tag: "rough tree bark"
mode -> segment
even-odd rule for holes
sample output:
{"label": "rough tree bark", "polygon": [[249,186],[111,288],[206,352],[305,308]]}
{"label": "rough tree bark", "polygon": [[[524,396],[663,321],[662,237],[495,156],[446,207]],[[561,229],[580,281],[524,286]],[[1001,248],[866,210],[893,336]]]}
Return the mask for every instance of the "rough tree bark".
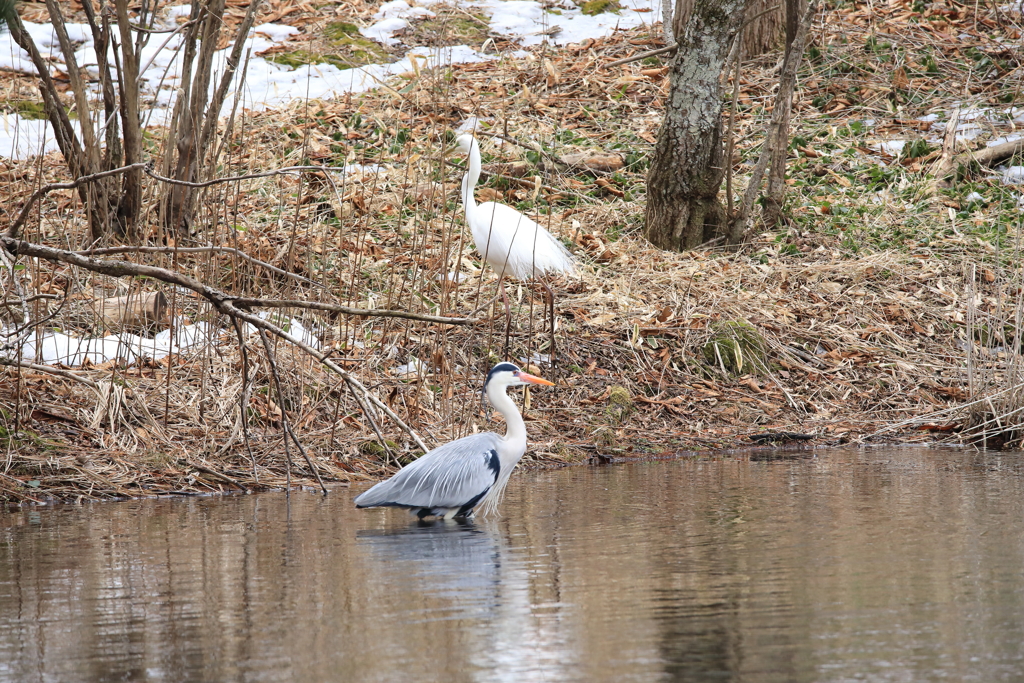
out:
{"label": "rough tree bark", "polygon": [[748,0],[695,0],[687,17],[681,10],[681,3],[677,5],[674,31],[679,48],[670,68],[670,94],[647,182],[648,190],[645,231],[649,240],[660,248],[680,251],[693,248],[720,235],[726,226],[726,211],[717,198],[725,171],[722,135],[721,75],[734,38],[742,24]]}
{"label": "rough tree bark", "polygon": [[[786,160],[788,155],[789,128],[792,104],[791,91],[790,96],[784,100],[780,99],[776,106],[784,106],[777,138],[769,142],[772,146],[772,155],[763,210],[765,226],[776,226],[784,223],[783,206],[784,201]],[[793,42],[796,38],[801,25],[800,18],[805,8],[805,0],[785,0],[786,36],[786,50],[785,61],[801,58],[803,49],[802,44],[800,54],[793,56]]]}
{"label": "rough tree bark", "polygon": [[[164,161],[163,172],[187,183],[197,181],[205,169],[208,175],[216,164],[216,151],[211,151],[222,107],[243,54],[247,37],[264,0],[250,0],[246,14],[237,29],[231,52],[227,59],[217,87],[211,97],[209,93],[213,75],[212,66],[226,4],[225,0],[194,0],[191,21],[195,22],[191,31],[187,33],[183,73],[182,83],[193,83],[191,90],[185,88],[174,106],[168,139],[176,141],[173,154],[166,154]],[[161,215],[168,233],[188,233],[196,197],[194,189],[184,185],[174,185],[161,197]],[[198,63],[193,77],[193,63],[200,34],[202,38],[198,51]]]}
{"label": "rough tree bark", "polygon": [[808,30],[817,7],[817,0],[810,0],[799,19],[796,35],[787,47],[779,82],[779,86],[765,140],[760,156],[751,173],[741,206],[731,217],[727,237],[729,243],[739,243],[746,235],[751,208],[760,190],[762,177],[770,160],[772,164],[765,200],[764,218],[766,225],[775,225],[783,220],[785,162],[788,146],[788,130],[793,94],[796,83],[797,68],[801,62]]}
{"label": "rough tree bark", "polygon": [[[12,10],[7,17],[13,38],[31,57],[39,76],[39,86],[47,116],[55,132],[57,142],[72,177],[95,175],[123,165],[125,158],[133,165],[142,158],[140,119],[138,115],[137,51],[129,49],[119,53],[116,43],[112,51],[112,30],[107,3],[99,2],[99,15],[90,3],[83,6],[96,43],[102,96],[102,112],[90,99],[86,83],[75,57],[75,47],[67,32],[61,6],[56,0],[46,0],[51,21],[65,59],[82,135],[77,135],[50,74],[50,65],[42,56],[17,15]],[[91,242],[105,242],[113,226],[119,237],[137,237],[133,231],[141,206],[141,168],[133,168],[123,180],[107,175],[100,181],[76,186],[88,214]],[[122,35],[130,35],[129,15],[125,11],[117,17]],[[107,57],[110,53],[114,57],[118,83],[116,89]],[[123,131],[123,143],[118,134]]]}

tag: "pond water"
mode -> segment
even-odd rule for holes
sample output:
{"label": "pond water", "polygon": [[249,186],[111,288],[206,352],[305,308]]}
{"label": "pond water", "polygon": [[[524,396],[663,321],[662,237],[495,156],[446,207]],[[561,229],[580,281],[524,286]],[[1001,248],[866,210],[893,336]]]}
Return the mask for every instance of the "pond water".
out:
{"label": "pond water", "polygon": [[706,461],[651,462],[514,475],[498,519],[418,526],[403,510],[354,510],[352,499],[363,487],[336,490],[326,497],[308,493],[155,500],[35,509],[0,515],[0,680],[5,681],[598,681],[1019,681],[1024,679],[1024,456],[910,448],[757,454]]}

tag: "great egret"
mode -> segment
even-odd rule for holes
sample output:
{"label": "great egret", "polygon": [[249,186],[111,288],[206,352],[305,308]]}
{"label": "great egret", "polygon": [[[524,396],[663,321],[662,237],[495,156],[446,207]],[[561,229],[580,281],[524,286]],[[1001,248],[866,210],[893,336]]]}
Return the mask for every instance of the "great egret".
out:
{"label": "great egret", "polygon": [[478,142],[472,135],[464,134],[456,138],[457,147],[469,156],[469,169],[462,181],[462,199],[468,223],[478,251],[499,275],[499,279],[507,274],[519,280],[526,280],[547,275],[572,275],[576,270],[574,257],[562,244],[540,225],[520,212],[506,205],[494,202],[476,203],[474,193],[481,169],[481,159]]}
{"label": "great egret", "polygon": [[431,515],[450,519],[454,517],[470,517],[479,507],[484,514],[496,508],[512,470],[526,451],[527,437],[525,424],[515,404],[506,393],[506,387],[533,384],[553,386],[553,382],[528,374],[512,363],[503,362],[496,365],[487,376],[484,387],[488,400],[503,415],[507,425],[506,435],[500,436],[493,432],[477,433],[443,445],[426,453],[386,481],[377,484],[355,498],[357,508],[382,507],[396,507],[407,508],[421,519]]}
{"label": "great egret", "polygon": [[551,330],[550,355],[553,366],[555,362],[554,295],[547,283],[542,278],[546,275],[572,275],[577,271],[574,257],[559,241],[540,225],[520,212],[506,205],[494,202],[476,203],[474,193],[481,169],[481,157],[477,140],[471,134],[462,134],[456,138],[456,146],[469,157],[469,169],[462,181],[461,191],[466,218],[477,249],[499,275],[499,286],[506,310],[506,329],[505,352],[507,358],[511,325],[511,315],[503,284],[504,275],[509,275],[521,281],[537,278],[547,293]]}

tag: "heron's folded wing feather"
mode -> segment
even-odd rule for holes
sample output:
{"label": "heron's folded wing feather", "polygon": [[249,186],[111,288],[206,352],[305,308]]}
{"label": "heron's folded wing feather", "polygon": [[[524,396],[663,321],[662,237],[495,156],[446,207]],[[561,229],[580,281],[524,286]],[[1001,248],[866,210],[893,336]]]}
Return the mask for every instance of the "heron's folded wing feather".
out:
{"label": "heron's folded wing feather", "polygon": [[498,448],[500,437],[494,433],[488,432],[469,436],[441,446],[427,453],[386,481],[376,485],[356,498],[355,502],[358,507],[370,507],[386,505],[409,507],[460,507],[492,486],[497,473],[489,467],[490,453]]}

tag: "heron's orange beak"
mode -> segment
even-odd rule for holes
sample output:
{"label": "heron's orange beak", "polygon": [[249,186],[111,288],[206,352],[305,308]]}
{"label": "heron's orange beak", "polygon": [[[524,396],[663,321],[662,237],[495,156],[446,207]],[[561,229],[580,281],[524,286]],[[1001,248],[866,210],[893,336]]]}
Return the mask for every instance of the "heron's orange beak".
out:
{"label": "heron's orange beak", "polygon": [[524,382],[541,385],[554,386],[555,383],[540,377],[535,376],[522,371],[520,371],[516,376],[522,381]]}

